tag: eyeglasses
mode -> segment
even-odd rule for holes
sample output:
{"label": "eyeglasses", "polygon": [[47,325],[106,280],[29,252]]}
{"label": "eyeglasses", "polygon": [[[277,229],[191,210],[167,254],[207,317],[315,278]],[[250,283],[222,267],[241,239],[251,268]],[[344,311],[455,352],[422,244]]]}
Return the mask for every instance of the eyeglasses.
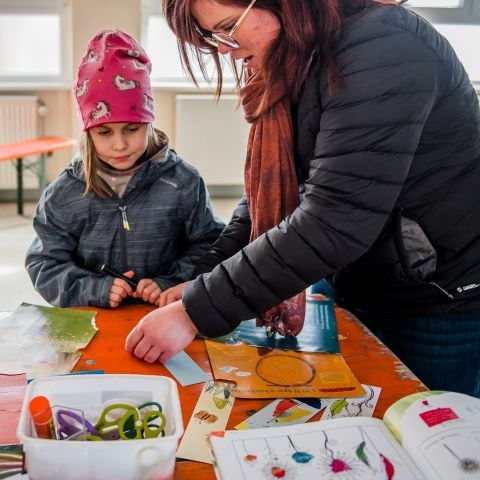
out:
{"label": "eyeglasses", "polygon": [[209,34],[203,33],[198,25],[194,24],[196,30],[202,41],[213,47],[217,48],[221,45],[225,46],[231,49],[237,49],[241,46],[239,44],[232,36],[239,27],[249,12],[252,8],[256,1],[257,0],[252,0],[239,18],[232,27],[229,32],[210,32]]}

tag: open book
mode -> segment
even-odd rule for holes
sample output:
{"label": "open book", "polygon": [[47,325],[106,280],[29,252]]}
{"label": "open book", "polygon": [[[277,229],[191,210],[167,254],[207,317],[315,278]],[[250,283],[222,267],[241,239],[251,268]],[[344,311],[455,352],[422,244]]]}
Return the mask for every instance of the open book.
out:
{"label": "open book", "polygon": [[480,399],[457,393],[433,391],[428,391],[407,396],[393,404],[386,412],[383,421],[379,419],[358,417],[327,420],[278,428],[219,432],[209,436],[217,479],[238,480],[290,479],[393,480],[441,479],[450,480],[480,480]]}

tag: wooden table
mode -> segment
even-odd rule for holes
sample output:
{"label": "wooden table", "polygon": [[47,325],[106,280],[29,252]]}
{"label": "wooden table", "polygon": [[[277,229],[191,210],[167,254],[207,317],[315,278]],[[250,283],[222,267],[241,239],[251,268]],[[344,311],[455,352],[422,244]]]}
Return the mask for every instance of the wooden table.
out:
{"label": "wooden table", "polygon": [[49,137],[43,137],[17,142],[5,144],[0,144],[0,161],[16,160],[17,180],[17,214],[23,215],[24,194],[23,185],[24,158],[37,155],[41,155],[40,165],[38,174],[40,182],[40,192],[45,186],[45,158],[51,155],[53,151],[68,148],[75,144],[74,140],[62,137],[51,136]]}
{"label": "wooden table", "polygon": [[[389,405],[404,396],[427,389],[416,376],[386,347],[351,315],[343,310],[337,308],[336,312],[341,352],[360,382],[381,387],[382,391],[373,416],[381,418]],[[126,336],[142,316],[151,311],[153,307],[142,305],[131,305],[112,310],[97,309],[96,322],[99,331],[85,350],[74,371],[103,369],[107,373],[123,373],[148,374],[172,376],[161,363],[149,364],[137,359],[125,351],[124,344]],[[182,480],[192,479],[203,480],[215,478],[211,465],[190,461],[179,460],[176,465],[175,478]],[[258,400],[236,399],[227,427],[230,429],[248,416],[247,412],[260,409],[272,400]],[[199,384],[186,387],[178,386],[185,427],[192,414],[203,385]],[[185,350],[205,371],[211,371],[204,342],[197,339]]]}

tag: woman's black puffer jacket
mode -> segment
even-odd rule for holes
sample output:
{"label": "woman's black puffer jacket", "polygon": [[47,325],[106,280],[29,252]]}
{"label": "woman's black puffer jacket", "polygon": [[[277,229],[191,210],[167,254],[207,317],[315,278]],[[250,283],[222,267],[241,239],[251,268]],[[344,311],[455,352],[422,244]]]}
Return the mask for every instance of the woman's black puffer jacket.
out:
{"label": "woman's black puffer jacket", "polygon": [[346,21],[336,44],[336,58],[344,80],[343,86],[333,92],[328,88],[326,72],[319,55],[314,55],[295,114],[296,159],[303,193],[299,207],[279,225],[247,245],[250,228],[247,204],[243,200],[213,251],[201,264],[204,271],[213,269],[192,282],[184,293],[184,305],[200,332],[213,337],[231,331],[240,321],[253,317],[324,277],[330,277],[341,305],[373,312],[465,312],[480,310],[480,115],[478,99],[465,71],[448,42],[420,17],[400,6],[379,6],[365,10]]}

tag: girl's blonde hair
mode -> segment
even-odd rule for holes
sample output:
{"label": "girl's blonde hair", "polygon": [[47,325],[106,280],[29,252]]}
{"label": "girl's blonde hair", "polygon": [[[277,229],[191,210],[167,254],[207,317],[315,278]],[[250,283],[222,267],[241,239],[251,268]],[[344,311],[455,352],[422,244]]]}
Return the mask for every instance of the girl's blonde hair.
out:
{"label": "girl's blonde hair", "polygon": [[[86,187],[84,191],[84,195],[92,193],[101,198],[107,198],[112,195],[112,191],[105,181],[99,176],[97,172],[100,160],[96,153],[93,141],[88,131],[83,134],[81,141],[81,150]],[[144,154],[148,159],[160,150],[168,145],[168,138],[165,133],[154,129],[152,124],[150,123],[147,130],[148,140],[147,147]]]}

